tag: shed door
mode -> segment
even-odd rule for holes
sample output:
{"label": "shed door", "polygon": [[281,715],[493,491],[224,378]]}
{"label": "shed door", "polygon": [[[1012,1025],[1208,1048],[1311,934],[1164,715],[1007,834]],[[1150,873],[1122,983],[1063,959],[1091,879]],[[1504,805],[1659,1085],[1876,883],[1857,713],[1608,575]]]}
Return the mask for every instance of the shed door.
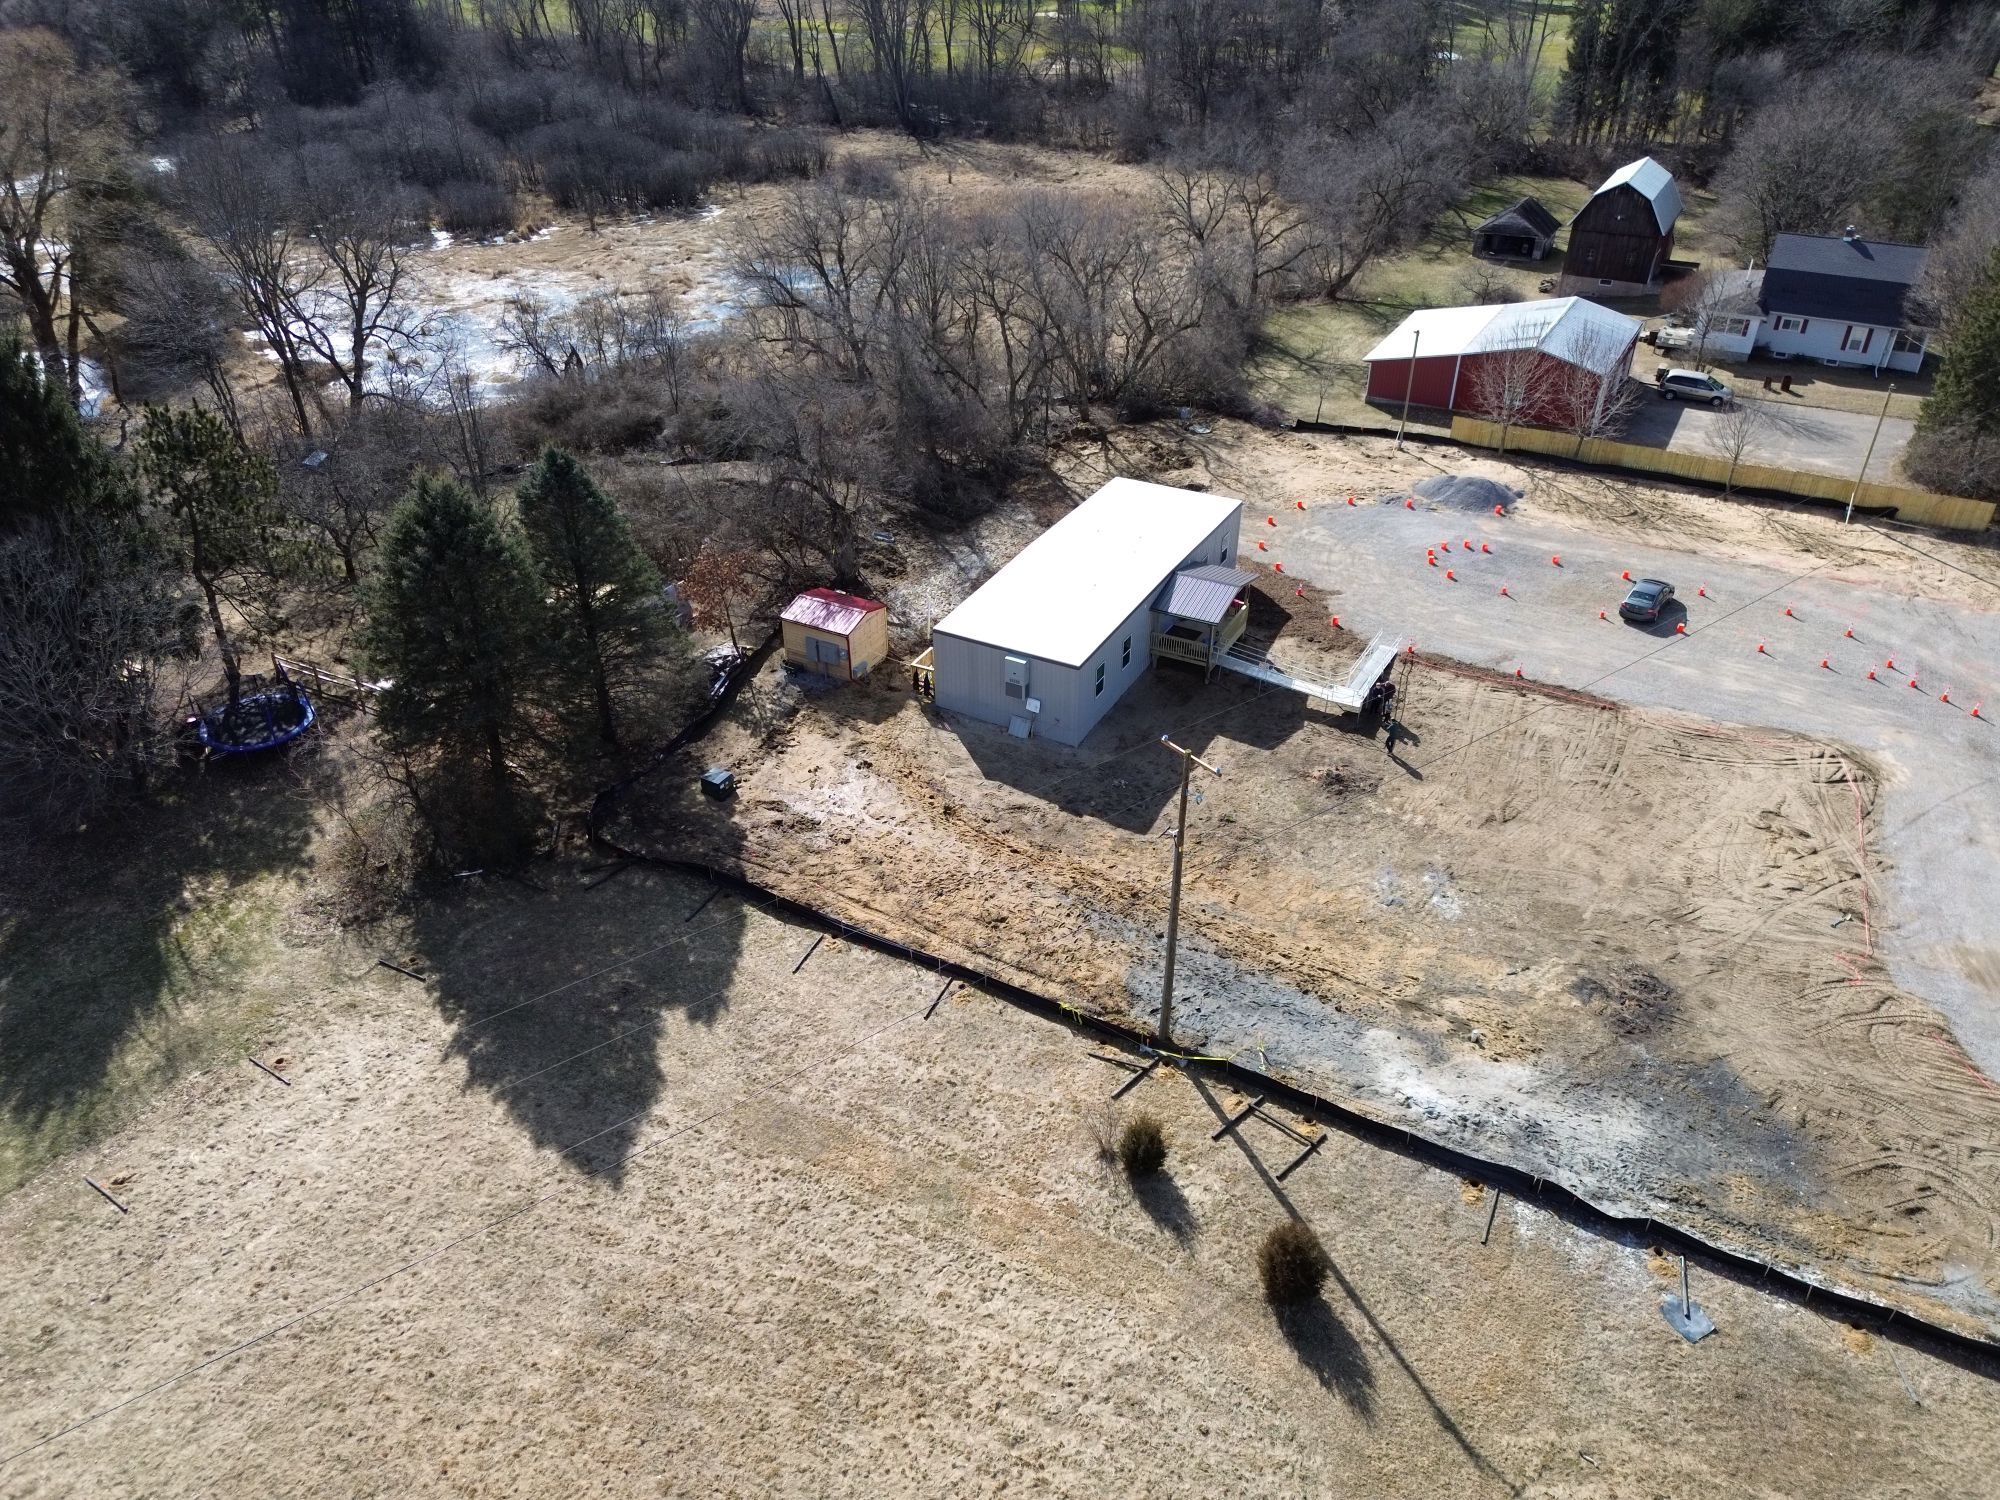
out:
{"label": "shed door", "polygon": [[808,659],[814,663],[832,666],[843,666],[848,658],[848,652],[843,644],[814,635],[807,638]]}

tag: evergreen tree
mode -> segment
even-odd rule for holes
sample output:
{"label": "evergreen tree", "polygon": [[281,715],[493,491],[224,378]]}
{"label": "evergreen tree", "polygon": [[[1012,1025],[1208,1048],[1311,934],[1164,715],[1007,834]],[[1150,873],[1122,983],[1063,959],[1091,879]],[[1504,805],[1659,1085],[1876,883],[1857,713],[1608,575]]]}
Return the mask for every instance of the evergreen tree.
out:
{"label": "evergreen tree", "polygon": [[240,696],[241,675],[236,645],[221,608],[224,601],[240,608],[250,591],[273,576],[272,546],[280,515],[276,500],[276,476],[268,461],[248,450],[223,418],[197,405],[180,411],[148,406],[138,441],[140,469],[164,512],[170,543],[178,548],[182,568],[202,592],[212,632],[221,655],[232,708]]}
{"label": "evergreen tree", "polygon": [[668,628],[656,570],[639,550],[621,513],[570,454],[552,447],[544,452],[518,490],[520,519],[545,592],[555,610],[560,664],[567,675],[588,683],[600,735],[607,745],[617,744],[614,701],[621,678],[643,654],[660,646]]}
{"label": "evergreen tree", "polygon": [[545,616],[532,560],[519,534],[502,526],[490,509],[454,480],[423,475],[390,519],[366,595],[367,619],[361,642],[371,674],[392,680],[379,701],[378,722],[391,744],[408,750],[436,745],[485,754],[496,790],[507,791],[506,742],[521,725],[522,702],[533,677]]}
{"label": "evergreen tree", "polygon": [[2000,249],[1995,250],[1979,286],[1960,307],[1949,329],[1946,349],[1931,394],[1922,409],[1919,426],[1923,433],[1968,432],[1988,436],[2000,435]]}
{"label": "evergreen tree", "polygon": [[136,493],[129,476],[82,424],[59,385],[47,379],[37,355],[12,338],[0,342],[0,536],[16,532],[35,517],[70,517],[87,514],[129,515],[136,507]]}

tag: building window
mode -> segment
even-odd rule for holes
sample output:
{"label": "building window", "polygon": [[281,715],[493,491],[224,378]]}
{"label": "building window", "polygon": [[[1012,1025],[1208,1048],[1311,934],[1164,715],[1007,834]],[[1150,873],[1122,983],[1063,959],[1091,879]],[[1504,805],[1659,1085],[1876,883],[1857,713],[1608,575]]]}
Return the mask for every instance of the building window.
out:
{"label": "building window", "polygon": [[1221,550],[1221,554],[1220,561],[1226,565],[1229,555],[1229,550],[1225,545]]}
{"label": "building window", "polygon": [[1103,663],[1096,665],[1095,673],[1094,696],[1101,696],[1104,690],[1106,669]]}
{"label": "building window", "polygon": [[1896,354],[1917,354],[1923,352],[1924,344],[1922,336],[1907,330],[1898,330],[1895,335],[1892,352]]}
{"label": "building window", "polygon": [[1747,335],[1750,331],[1750,324],[1749,319],[1740,317],[1722,319],[1720,330],[1725,336],[1740,336]]}
{"label": "building window", "polygon": [[1128,668],[1131,660],[1132,639],[1127,637],[1123,640],[1121,656],[1121,668]]}
{"label": "building window", "polygon": [[1803,332],[1806,326],[1806,320],[1798,317],[1779,315],[1774,319],[1774,327],[1777,331],[1790,332]]}
{"label": "building window", "polygon": [[1849,325],[1844,334],[1842,348],[1843,352],[1865,353],[1872,341],[1872,329]]}

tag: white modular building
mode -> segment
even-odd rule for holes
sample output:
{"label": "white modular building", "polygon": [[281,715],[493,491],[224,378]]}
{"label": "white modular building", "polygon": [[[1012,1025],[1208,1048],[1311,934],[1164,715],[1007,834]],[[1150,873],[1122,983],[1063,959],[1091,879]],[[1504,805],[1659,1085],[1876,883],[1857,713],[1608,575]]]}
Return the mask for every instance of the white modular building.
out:
{"label": "white modular building", "polygon": [[[932,629],[931,654],[935,702],[940,709],[1076,746],[1154,661],[1157,637],[1168,638],[1159,653],[1193,661],[1196,648],[1210,663],[1242,627],[1242,587],[1252,576],[1234,569],[1243,504],[1236,499],[1116,477],[1042,534]],[[1177,574],[1205,568],[1207,575],[1177,581]],[[1219,614],[1203,631],[1201,616]]]}

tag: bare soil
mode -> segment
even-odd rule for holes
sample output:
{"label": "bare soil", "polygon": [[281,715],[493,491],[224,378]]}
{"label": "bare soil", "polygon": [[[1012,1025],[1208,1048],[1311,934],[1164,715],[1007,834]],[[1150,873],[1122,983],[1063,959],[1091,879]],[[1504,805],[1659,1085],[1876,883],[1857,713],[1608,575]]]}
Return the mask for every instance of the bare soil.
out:
{"label": "bare soil", "polygon": [[[508,882],[461,888],[372,940],[428,976],[424,984],[355,962],[276,1019],[258,1052],[290,1085],[243,1064],[213,1069],[110,1143],[0,1201],[1,1490],[11,1496],[1214,1494],[1589,1497],[1835,1494],[1982,1497],[2000,1451],[2000,1398],[1990,1363],[1831,1320],[1695,1266],[1694,1293],[1722,1331],[1690,1348],[1660,1318],[1679,1268],[1642,1241],[1603,1240],[1510,1196],[1495,1206],[1486,1189],[1339,1136],[1279,1185],[1295,1145],[1261,1120],[1220,1143],[1209,1135],[1240,1099],[1199,1075],[1156,1074],[1114,1108],[1106,1095],[1128,1072],[1072,1031],[956,986],[942,999],[929,972],[829,938],[798,968],[815,935],[682,878],[540,867],[537,892]],[[1321,1300],[1280,1322],[1258,1297],[1255,1244],[1288,1213],[1314,1225],[1337,1265]],[[1124,1110],[1162,1118],[1171,1148],[1164,1177],[1136,1190],[1103,1154]],[[131,1211],[119,1216],[77,1178],[111,1183]]]}
{"label": "bare soil", "polygon": [[[1416,743],[1396,762],[1365,727],[1231,676],[1207,686],[1171,667],[1152,674],[1077,752],[944,718],[909,694],[906,675],[833,691],[773,669],[734,718],[630,802],[619,835],[660,854],[717,864],[832,913],[1083,1008],[1150,1026],[1156,1013],[1175,764],[1153,742],[1167,732],[1225,767],[1193,814],[1176,1022],[1183,1043],[1245,1060],[1415,1132],[1552,1177],[1616,1211],[1660,1218],[1807,1276],[1985,1337],[2000,1329],[2000,1184],[1989,1166],[2000,1139],[2000,1090],[1966,1056],[1935,1009],[1894,982],[1876,955],[1881,787],[1867,756],[1799,735],[1617,705],[1445,661],[1407,667],[1402,704]],[[1782,507],[1733,507],[1495,466],[1548,507],[1612,529],[1693,531],[1720,551],[1800,544],[1837,553],[1847,573],[1956,597],[1978,549],[1849,529]],[[1223,431],[1221,453],[1157,428],[1076,461],[1079,489],[1097,465],[1199,484],[1226,452],[1231,493],[1256,493],[1245,474],[1286,462],[1286,436]],[[1344,596],[1267,573],[1256,610],[1285,664],[1307,677],[1343,670],[1355,638],[1326,624]],[[1421,460],[1348,445],[1350,483],[1383,486],[1429,472]],[[708,763],[735,768],[741,795],[721,809],[694,795],[694,775]]]}

